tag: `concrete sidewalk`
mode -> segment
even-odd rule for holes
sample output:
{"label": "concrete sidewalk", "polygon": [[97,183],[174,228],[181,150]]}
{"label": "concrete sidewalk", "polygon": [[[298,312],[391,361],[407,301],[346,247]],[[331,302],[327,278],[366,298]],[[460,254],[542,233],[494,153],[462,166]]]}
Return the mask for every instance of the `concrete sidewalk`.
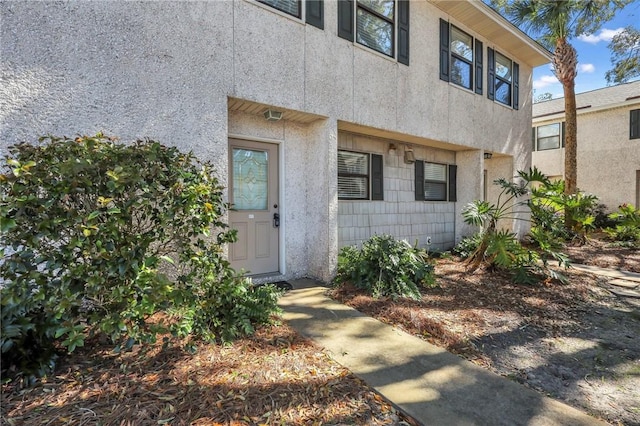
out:
{"label": "concrete sidewalk", "polygon": [[284,319],[295,329],[329,351],[334,359],[365,381],[388,400],[424,425],[510,425],[607,425],[576,409],[542,395],[521,385],[486,370],[427,342],[358,312],[325,296],[327,288],[312,280],[302,279],[290,282],[294,289],[285,294],[279,302],[284,311]]}

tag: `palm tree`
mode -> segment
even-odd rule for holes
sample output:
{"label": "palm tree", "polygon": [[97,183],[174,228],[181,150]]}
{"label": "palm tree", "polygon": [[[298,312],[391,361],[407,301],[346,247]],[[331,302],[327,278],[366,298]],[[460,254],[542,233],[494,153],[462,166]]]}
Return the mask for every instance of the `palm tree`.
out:
{"label": "palm tree", "polygon": [[634,0],[489,0],[492,6],[512,20],[514,24],[521,27],[534,37],[538,36],[539,42],[554,52],[552,62],[554,74],[564,87],[566,131],[565,138],[565,193],[569,195],[577,193],[577,122],[575,88],[578,60],[577,53],[570,40],[583,34],[587,35],[593,33],[614,16],[615,12]]}

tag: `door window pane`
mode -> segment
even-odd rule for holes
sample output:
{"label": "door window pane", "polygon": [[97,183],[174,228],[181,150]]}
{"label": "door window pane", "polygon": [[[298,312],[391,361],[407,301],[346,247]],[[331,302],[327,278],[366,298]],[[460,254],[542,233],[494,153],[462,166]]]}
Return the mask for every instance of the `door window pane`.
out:
{"label": "door window pane", "polygon": [[268,202],[268,153],[265,151],[259,151],[240,148],[233,148],[233,208],[240,210],[267,210]]}

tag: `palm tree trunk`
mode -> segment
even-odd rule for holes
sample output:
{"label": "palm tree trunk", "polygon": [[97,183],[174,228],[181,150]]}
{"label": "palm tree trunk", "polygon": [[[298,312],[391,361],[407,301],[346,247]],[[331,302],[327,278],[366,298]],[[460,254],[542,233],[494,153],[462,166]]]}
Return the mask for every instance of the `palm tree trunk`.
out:
{"label": "palm tree trunk", "polygon": [[[563,86],[565,103],[565,145],[564,152],[565,156],[564,165],[564,171],[565,185],[564,192],[567,196],[577,193],[577,120],[575,86],[575,78],[577,75],[577,51],[569,44],[565,38],[561,38],[557,40],[556,48],[554,52],[553,63],[554,69],[556,76]],[[574,227],[574,222],[569,210],[565,207],[565,227],[570,230]]]}

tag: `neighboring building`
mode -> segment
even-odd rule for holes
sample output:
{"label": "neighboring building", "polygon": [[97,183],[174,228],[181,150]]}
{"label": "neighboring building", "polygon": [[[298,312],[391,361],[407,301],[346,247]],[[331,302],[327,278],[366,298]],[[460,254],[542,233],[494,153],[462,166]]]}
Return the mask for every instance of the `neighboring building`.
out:
{"label": "neighboring building", "polygon": [[[623,203],[640,206],[640,81],[636,81],[582,93],[576,95],[577,117],[577,185],[580,191],[596,195],[602,204],[606,205],[609,211],[614,211]],[[565,122],[564,98],[533,104],[533,126],[532,139],[533,145],[532,164],[552,179],[564,179],[564,142]]]}
{"label": "neighboring building", "polygon": [[284,279],[305,276],[329,280],[335,271],[339,246],[359,243],[378,232],[445,250],[474,230],[465,224],[459,212],[469,201],[496,194],[485,183],[530,167],[532,68],[549,62],[550,54],[480,1],[415,1],[232,0],[193,2],[0,2],[1,29],[0,132],[2,146],[46,134],[89,134],[101,131],[126,141],[146,137],[182,148],[214,163],[236,209],[228,215],[241,240],[229,249],[233,266]]}

